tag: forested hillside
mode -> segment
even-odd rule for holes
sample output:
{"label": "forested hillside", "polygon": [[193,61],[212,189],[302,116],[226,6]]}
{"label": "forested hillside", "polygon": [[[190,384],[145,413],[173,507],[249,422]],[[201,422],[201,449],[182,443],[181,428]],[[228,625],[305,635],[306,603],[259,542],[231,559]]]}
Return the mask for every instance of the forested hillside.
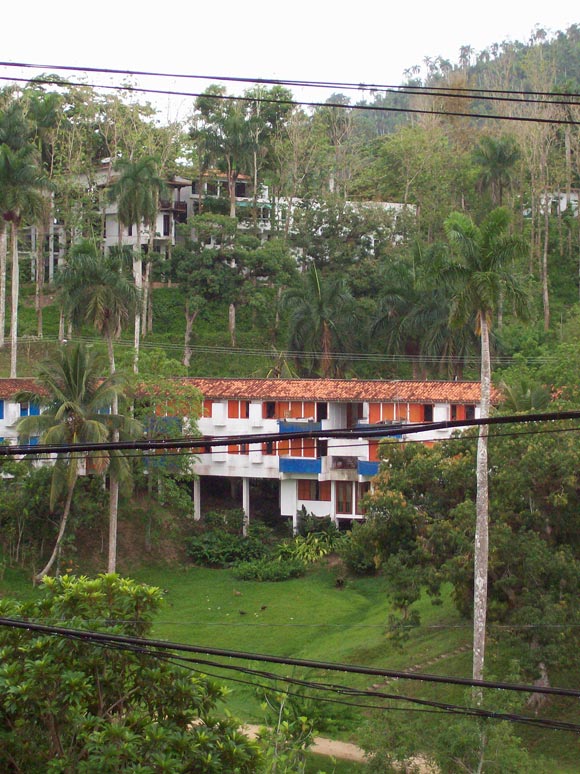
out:
{"label": "forested hillside", "polygon": [[[452,319],[454,288],[448,279],[450,266],[464,259],[449,233],[449,216],[459,211],[477,226],[498,206],[509,213],[509,233],[522,241],[508,268],[524,285],[530,307],[525,324],[515,319],[513,305],[500,303],[491,323],[493,356],[510,358],[519,351],[536,358],[549,352],[579,295],[580,235],[578,212],[580,32],[577,24],[551,38],[537,28],[526,43],[501,42],[479,52],[463,46],[456,64],[435,57],[408,71],[407,84],[395,89],[378,87],[361,100],[360,87],[334,94],[317,107],[302,108],[285,85],[257,84],[234,96],[216,83],[193,102],[187,121],[162,125],[152,106],[123,91],[110,94],[47,73],[22,87],[6,86],[0,94],[0,200],[3,214],[0,247],[0,342],[4,374],[29,372],[28,357],[61,337],[108,335],[96,317],[76,314],[70,299],[78,261],[102,262],[105,212],[115,207],[125,234],[135,228],[142,250],[118,265],[141,294],[137,341],[130,301],[110,336],[129,345],[160,348],[194,374],[278,374],[390,377],[476,376],[478,345],[473,318]],[[199,193],[186,222],[176,226],[176,244],[160,251],[153,243],[156,218],[174,180],[188,180]],[[109,184],[98,182],[106,158]],[[19,338],[22,352],[18,367],[16,361],[15,349]],[[56,268],[48,266],[58,242]]]}

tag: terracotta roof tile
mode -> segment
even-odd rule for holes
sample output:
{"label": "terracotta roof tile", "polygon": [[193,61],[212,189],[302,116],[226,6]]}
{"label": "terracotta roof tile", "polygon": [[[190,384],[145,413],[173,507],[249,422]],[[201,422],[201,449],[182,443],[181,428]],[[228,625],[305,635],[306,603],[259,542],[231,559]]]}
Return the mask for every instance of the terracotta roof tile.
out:
{"label": "terracotta roof tile", "polygon": [[[348,402],[359,401],[379,402],[402,401],[408,402],[459,403],[474,404],[480,401],[480,382],[450,381],[395,381],[347,379],[243,379],[197,378],[180,378],[179,381],[197,387],[206,399],[232,399],[273,401],[278,400],[303,400]],[[492,390],[492,399],[495,403],[499,398],[499,390]]]}
{"label": "terracotta roof tile", "polygon": [[10,399],[17,393],[24,390],[29,391],[38,390],[39,388],[37,382],[32,378],[0,378],[0,399]]}
{"label": "terracotta roof tile", "polygon": [[[275,401],[297,400],[350,402],[360,401],[379,402],[404,401],[414,403],[456,403],[474,404],[480,401],[480,382],[454,381],[399,381],[343,379],[260,379],[181,377],[174,380],[185,385],[196,387],[206,399],[231,399]],[[0,379],[0,399],[10,399],[17,391],[38,389],[33,378]],[[492,389],[492,402],[498,402],[500,393],[497,389]],[[146,386],[142,392],[147,392]]]}

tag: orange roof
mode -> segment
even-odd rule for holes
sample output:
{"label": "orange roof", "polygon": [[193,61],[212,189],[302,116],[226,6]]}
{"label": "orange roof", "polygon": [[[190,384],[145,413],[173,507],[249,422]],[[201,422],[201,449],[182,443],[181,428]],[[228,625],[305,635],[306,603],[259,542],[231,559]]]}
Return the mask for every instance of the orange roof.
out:
{"label": "orange roof", "polygon": [[[197,378],[178,378],[178,381],[196,387],[206,399],[231,399],[277,401],[296,400],[350,402],[357,401],[380,402],[389,402],[398,401],[424,403],[462,403],[469,404],[480,403],[480,382],[450,381],[398,381],[343,379],[249,379]],[[492,401],[496,402],[499,398],[499,391],[492,388]]]}
{"label": "orange roof", "polygon": [[12,399],[15,394],[21,391],[35,391],[39,390],[39,384],[32,378],[0,378],[0,399]]}
{"label": "orange roof", "polygon": [[[454,403],[474,404],[480,402],[480,383],[463,381],[362,380],[358,379],[283,379],[176,377],[174,382],[197,388],[206,399],[228,399],[278,401],[301,400],[306,401],[367,402]],[[9,399],[22,390],[37,390],[38,385],[33,378],[0,378],[0,399]],[[500,391],[492,387],[492,402],[499,402]],[[139,389],[139,393],[156,392],[144,385]]]}

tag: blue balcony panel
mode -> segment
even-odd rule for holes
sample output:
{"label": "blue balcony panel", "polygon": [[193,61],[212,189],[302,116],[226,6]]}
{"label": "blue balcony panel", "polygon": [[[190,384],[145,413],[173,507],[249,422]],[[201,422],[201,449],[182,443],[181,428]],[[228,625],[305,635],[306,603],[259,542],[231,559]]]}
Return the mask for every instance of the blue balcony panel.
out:
{"label": "blue balcony panel", "polygon": [[279,471],[282,473],[307,474],[321,474],[321,459],[311,458],[300,458],[280,457],[279,462]]}
{"label": "blue balcony panel", "polygon": [[373,476],[377,474],[379,469],[379,462],[372,461],[358,460],[358,474],[362,476]]}
{"label": "blue balcony panel", "polygon": [[321,422],[309,421],[283,420],[278,420],[279,433],[300,432],[317,431],[321,430]]}

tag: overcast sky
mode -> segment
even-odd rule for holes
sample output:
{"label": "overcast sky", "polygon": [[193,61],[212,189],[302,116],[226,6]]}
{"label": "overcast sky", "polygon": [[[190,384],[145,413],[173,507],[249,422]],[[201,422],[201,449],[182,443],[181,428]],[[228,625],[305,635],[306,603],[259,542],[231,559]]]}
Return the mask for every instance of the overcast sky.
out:
{"label": "overcast sky", "polygon": [[[496,42],[520,40],[527,41],[536,25],[552,33],[580,22],[580,8],[570,0],[549,3],[544,0],[528,0],[524,3],[492,0],[470,5],[452,0],[372,3],[368,0],[353,0],[347,4],[320,0],[280,0],[276,3],[237,0],[136,3],[132,0],[101,0],[93,5],[65,0],[32,0],[25,4],[9,3],[3,10],[2,61],[98,67],[207,75],[362,83],[401,84],[404,70],[438,55],[456,62],[461,45],[471,45],[477,52]],[[208,84],[176,81],[162,84],[166,88],[197,92]],[[12,68],[1,67],[1,77],[15,74]],[[183,102],[179,112],[188,110]]]}

